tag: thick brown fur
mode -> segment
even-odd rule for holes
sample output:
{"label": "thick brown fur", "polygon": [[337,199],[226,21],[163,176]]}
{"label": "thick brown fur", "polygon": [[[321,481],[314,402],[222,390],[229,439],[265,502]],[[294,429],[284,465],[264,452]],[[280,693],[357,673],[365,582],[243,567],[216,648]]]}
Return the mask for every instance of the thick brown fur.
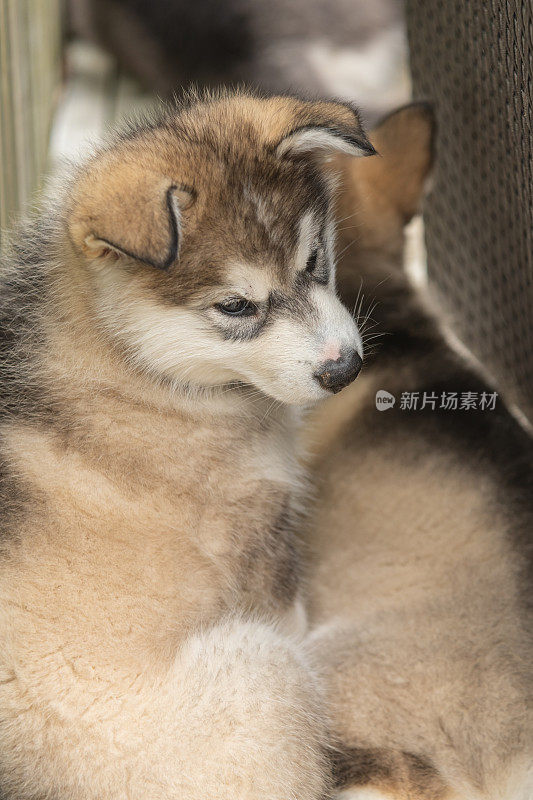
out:
{"label": "thick brown fur", "polygon": [[[391,115],[374,133],[373,140],[382,158],[344,164],[343,189],[339,204],[341,257],[337,271],[342,300],[353,306],[363,292],[361,315],[371,315],[369,338],[377,334],[359,382],[318,409],[309,431],[318,495],[309,535],[314,557],[309,589],[315,645],[326,671],[335,729],[348,748],[339,758],[338,778],[347,798],[405,800],[473,799],[526,800],[533,795],[532,623],[533,445],[530,436],[511,415],[500,395],[494,410],[440,410],[441,392],[494,392],[478,370],[450,344],[444,330],[402,270],[403,225],[417,210],[431,166],[433,133],[431,114],[427,106],[413,105]],[[436,392],[437,407],[411,411],[400,409],[401,392]],[[375,408],[376,391],[385,390],[396,396],[396,406],[382,412]]]}
{"label": "thick brown fur", "polygon": [[[188,800],[195,798],[321,799],[328,791],[327,737],[318,684],[303,649],[299,591],[299,548],[292,533],[305,488],[293,446],[297,413],[289,407],[328,394],[314,378],[315,366],[335,348],[360,345],[356,325],[334,294],[328,182],[317,149],[371,150],[353,109],[337,103],[308,104],[290,98],[264,99],[239,93],[195,100],[124,132],[75,171],[55,201],[33,222],[23,224],[2,274],[0,415],[2,522],[0,573],[0,794],[5,798]],[[238,293],[251,314],[242,318],[226,314]]]}

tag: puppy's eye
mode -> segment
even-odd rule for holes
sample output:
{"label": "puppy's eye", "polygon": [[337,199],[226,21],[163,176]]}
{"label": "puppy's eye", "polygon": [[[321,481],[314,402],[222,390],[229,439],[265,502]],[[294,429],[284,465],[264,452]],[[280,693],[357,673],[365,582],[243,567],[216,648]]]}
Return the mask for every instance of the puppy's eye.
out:
{"label": "puppy's eye", "polygon": [[235,298],[226,302],[217,304],[215,307],[221,312],[227,315],[234,316],[254,316],[257,312],[257,307],[250,301],[243,298]]}
{"label": "puppy's eye", "polygon": [[318,255],[318,248],[316,248],[311,254],[308,259],[305,268],[306,272],[311,273],[313,272],[316,266]]}

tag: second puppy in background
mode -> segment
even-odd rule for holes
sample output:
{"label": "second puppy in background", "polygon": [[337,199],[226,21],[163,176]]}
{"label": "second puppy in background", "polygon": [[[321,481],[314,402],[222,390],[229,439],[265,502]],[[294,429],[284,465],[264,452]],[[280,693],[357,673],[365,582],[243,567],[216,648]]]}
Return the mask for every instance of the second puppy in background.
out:
{"label": "second puppy in background", "polygon": [[402,0],[233,0],[107,0],[68,0],[71,28],[76,35],[96,41],[112,54],[124,69],[141,80],[145,87],[160,95],[169,96],[191,81],[200,86],[246,85],[271,93],[297,92],[307,96],[333,97],[362,104],[368,118],[375,119],[391,107],[407,100],[409,93],[404,66],[406,51]]}
{"label": "second puppy in background", "polygon": [[533,501],[533,442],[475,367],[453,348],[402,269],[403,226],[418,209],[432,159],[432,118],[427,106],[415,104],[393,113],[376,129],[373,139],[382,157],[362,162],[344,162],[338,283],[342,300],[353,305],[362,289],[372,304],[365,307],[374,320],[373,333],[383,334],[376,353],[355,385],[317,410],[314,431],[316,453],[315,474],[319,488],[311,535],[315,559],[309,582],[315,642],[325,671],[335,730],[350,749],[339,762],[338,779],[346,788],[345,800],[530,800],[533,795],[533,722],[531,714],[533,647],[531,622]]}

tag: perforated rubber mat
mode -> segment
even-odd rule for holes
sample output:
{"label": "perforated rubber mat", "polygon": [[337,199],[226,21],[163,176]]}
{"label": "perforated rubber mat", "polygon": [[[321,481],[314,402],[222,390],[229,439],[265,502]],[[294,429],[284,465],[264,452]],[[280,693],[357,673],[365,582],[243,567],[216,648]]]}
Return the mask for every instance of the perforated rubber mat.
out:
{"label": "perforated rubber mat", "polygon": [[533,172],[532,149],[533,66],[533,5],[530,0],[407,0],[407,18],[414,96],[434,101],[438,123],[436,174],[425,215],[429,278],[454,320],[457,334],[494,375],[502,390],[533,420]]}

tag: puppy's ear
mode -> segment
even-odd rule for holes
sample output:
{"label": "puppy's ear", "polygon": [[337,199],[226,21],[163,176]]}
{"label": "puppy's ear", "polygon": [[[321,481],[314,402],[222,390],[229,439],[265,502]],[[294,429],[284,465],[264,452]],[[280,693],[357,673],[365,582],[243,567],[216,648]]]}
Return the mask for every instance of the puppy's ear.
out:
{"label": "puppy's ear", "polygon": [[367,190],[395,209],[404,223],[408,222],[419,210],[434,160],[434,141],[436,128],[434,114],[431,106],[426,103],[413,103],[393,112],[378,124],[371,136],[382,158],[356,166],[356,173],[360,182],[364,182]]}
{"label": "puppy's ear", "polygon": [[104,157],[101,162],[92,165],[77,183],[68,223],[70,236],[75,246],[90,260],[117,258],[129,258],[162,270],[168,269],[178,258],[181,232],[181,212],[194,201],[194,191],[189,187],[181,185],[169,178],[144,168],[137,162],[119,161]]}
{"label": "puppy's ear", "polygon": [[432,168],[435,125],[432,109],[428,104],[414,103],[393,112],[378,125],[371,135],[380,156],[373,159],[355,160],[339,156],[332,161],[332,170],[341,176],[342,191],[338,195],[338,214],[341,219],[357,214],[357,228],[353,231],[359,240],[369,246],[380,247],[401,247],[403,242],[402,233],[404,225],[419,211]]}
{"label": "puppy's ear", "polygon": [[357,111],[349,105],[336,102],[318,102],[314,103],[302,103],[295,114],[294,124],[275,145],[275,153],[281,157],[293,157],[303,153],[314,153],[328,155],[340,152],[351,156],[363,156],[374,155],[376,151],[363,130]]}

